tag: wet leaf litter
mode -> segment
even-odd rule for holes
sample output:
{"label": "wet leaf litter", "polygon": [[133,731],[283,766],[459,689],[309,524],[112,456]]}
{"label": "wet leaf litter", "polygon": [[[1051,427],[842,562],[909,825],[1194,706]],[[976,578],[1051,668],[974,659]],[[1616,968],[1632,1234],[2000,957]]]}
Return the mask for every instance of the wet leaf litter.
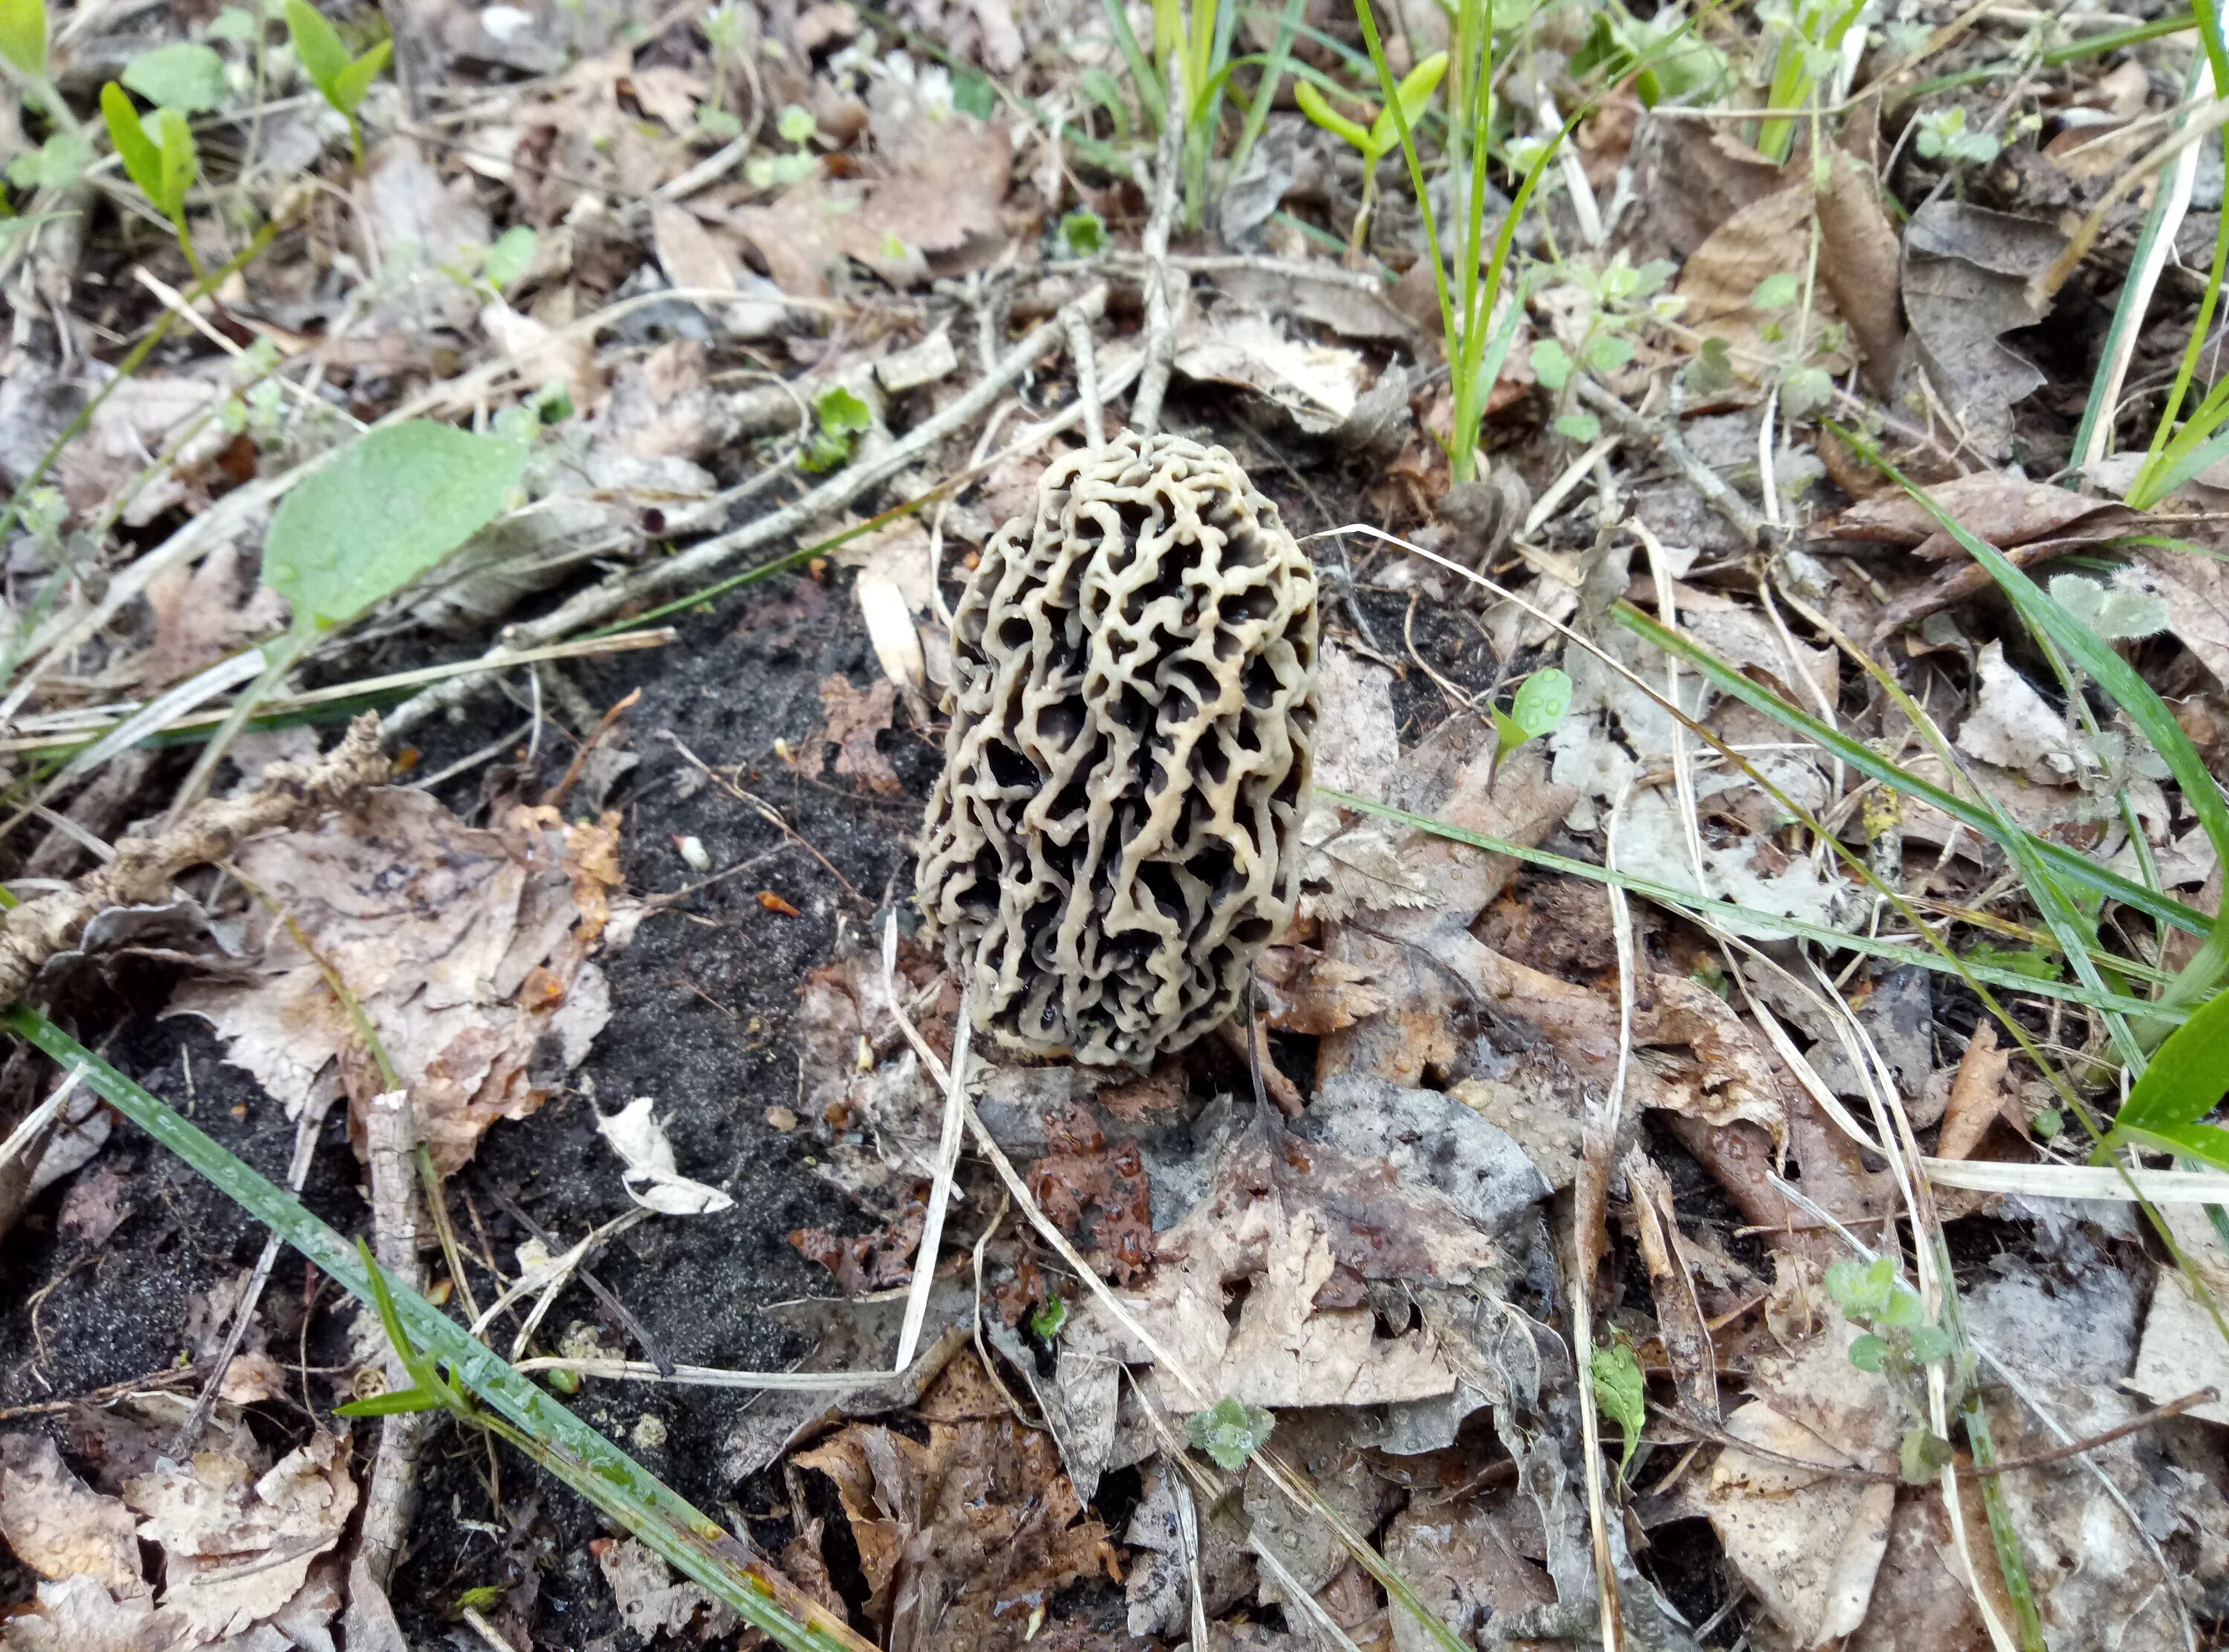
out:
{"label": "wet leaf litter", "polygon": [[[2204,29],[1941,16],[1635,19],[1294,10],[973,7],[444,10],[392,39],[348,12],[109,19],[0,0],[0,50],[26,95],[7,147],[9,599],[10,976],[53,1021],[1,1069],[0,1514],[7,1646],[723,1646],[774,1632],[813,1646],[2193,1646],[2218,1633],[2225,1589],[2219,1079],[2207,1058],[2225,831],[2213,468]],[[727,1535],[713,1563],[633,1508],[585,1501],[471,1402],[411,1412],[412,1353],[371,1309],[154,1144],[70,1032],[375,1255],[383,1278],[566,1405]],[[97,106],[122,169],[89,195],[70,124]]]}

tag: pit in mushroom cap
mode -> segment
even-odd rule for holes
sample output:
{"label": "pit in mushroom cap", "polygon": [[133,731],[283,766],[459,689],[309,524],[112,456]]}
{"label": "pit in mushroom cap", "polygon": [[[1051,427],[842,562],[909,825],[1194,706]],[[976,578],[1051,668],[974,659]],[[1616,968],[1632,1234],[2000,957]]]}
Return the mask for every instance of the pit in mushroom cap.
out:
{"label": "pit in mushroom cap", "polygon": [[1011,521],[989,544],[955,613],[946,767],[930,804],[916,875],[918,902],[964,983],[977,1026],[1010,1047],[1097,1065],[1143,1064],[1210,1031],[1238,1006],[1254,957],[1286,927],[1296,899],[1298,850],[1319,706],[1314,671],[1318,632],[1314,573],[1269,501],[1224,448],[1126,432],[1055,464],[1040,480],[1035,522]]}

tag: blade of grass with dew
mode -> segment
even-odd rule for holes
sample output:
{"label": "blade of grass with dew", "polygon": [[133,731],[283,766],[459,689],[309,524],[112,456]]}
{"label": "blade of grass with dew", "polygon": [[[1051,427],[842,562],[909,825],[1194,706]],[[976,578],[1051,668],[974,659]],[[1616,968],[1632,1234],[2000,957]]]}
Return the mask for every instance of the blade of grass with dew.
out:
{"label": "blade of grass with dew", "polygon": [[[494,1412],[524,1450],[744,1619],[793,1652],[872,1652],[864,1641],[746,1554],[727,1532],[556,1402],[414,1291],[389,1288],[397,1319],[416,1348],[447,1366],[453,1376]],[[102,1098],[266,1225],[360,1302],[376,1307],[376,1293],[356,1250],[290,1194],[259,1174],[155,1096],[86,1048],[35,1008],[19,1003],[0,1012],[0,1025],[66,1066],[84,1068],[86,1083]],[[794,1596],[801,1608],[796,1616],[777,1603]]]}
{"label": "blade of grass with dew", "polygon": [[[1710,678],[1714,687],[1824,746],[1859,772],[1936,808],[2004,848],[2005,830],[1989,811],[1905,770],[1718,660],[1707,650],[1622,600],[1613,606],[1614,618],[1658,648],[1674,653]],[[2078,851],[2034,835],[2022,833],[2052,873],[2191,934],[2204,937],[2211,933],[2215,919],[2085,858]]]}
{"label": "blade of grass with dew", "polygon": [[[2043,981],[2008,968],[1968,958],[1955,965],[1935,951],[1702,897],[1693,891],[1513,842],[1344,791],[1318,787],[1313,795],[1346,808],[1539,868],[1625,889],[1703,922],[1731,919],[1834,949],[1859,952],[1896,964],[1976,979],[1992,986],[2124,1014],[2150,1015],[2162,1012],[2149,1001],[2060,982]],[[2110,960],[2117,968],[2128,963],[2117,957]]]}
{"label": "blade of grass with dew", "polygon": [[[2229,865],[2229,808],[2199,752],[2155,692],[2136,669],[2085,627],[1996,547],[1968,530],[1938,503],[1910,482],[1865,437],[1837,428],[1837,434],[1905,490],[1976,560],[1988,569],[2028,625],[2053,642],[2101,687],[2164,761],[2182,791],[2185,804],[2196,816],[2217,858]],[[2189,1008],[2214,987],[2229,964],[2229,921],[2210,920],[2202,948],[2168,988],[2162,1002]]]}

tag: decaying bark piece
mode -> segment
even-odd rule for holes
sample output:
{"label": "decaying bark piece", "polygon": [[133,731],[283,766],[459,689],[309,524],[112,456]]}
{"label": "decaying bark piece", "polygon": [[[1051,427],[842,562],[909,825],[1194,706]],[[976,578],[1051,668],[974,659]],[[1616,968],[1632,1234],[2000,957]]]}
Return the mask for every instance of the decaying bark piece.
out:
{"label": "decaying bark piece", "polygon": [[1275,509],[1224,449],[1127,432],[1050,468],[1040,484],[1035,520],[1010,522],[987,547],[954,618],[947,761],[929,807],[917,878],[921,906],[966,983],[977,1025],[1008,1046],[1095,1064],[1147,1064],[1157,1053],[1187,1044],[1223,1021],[1237,1005],[1254,957],[1286,927],[1297,896],[1299,838],[1318,712],[1316,580]]}
{"label": "decaying bark piece", "polygon": [[47,957],[75,944],[93,916],[112,907],[165,901],[173,879],[189,868],[228,858],[242,840],[268,829],[306,825],[384,780],[389,771],[376,713],[357,718],[340,745],[312,764],[274,763],[254,790],[224,798],[207,799],[192,808],[175,829],[149,837],[125,837],[117,842],[115,859],[75,880],[69,887],[22,904],[0,919],[0,1004],[18,999]]}

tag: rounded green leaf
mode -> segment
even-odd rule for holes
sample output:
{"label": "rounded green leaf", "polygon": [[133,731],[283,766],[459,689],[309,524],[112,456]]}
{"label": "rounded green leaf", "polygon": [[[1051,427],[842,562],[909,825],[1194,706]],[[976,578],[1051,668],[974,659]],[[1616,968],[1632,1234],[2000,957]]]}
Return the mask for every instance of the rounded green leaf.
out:
{"label": "rounded green leaf", "polygon": [[1533,673],[1519,688],[1513,702],[1512,717],[1528,740],[1547,733],[1555,728],[1568,713],[1573,695],[1573,680],[1561,669],[1550,667]]}
{"label": "rounded green leaf", "polygon": [[1849,1357],[1852,1364],[1860,1370],[1876,1373],[1881,1372],[1889,1348],[1885,1341],[1877,1335],[1866,1332],[1855,1338],[1850,1346]]}
{"label": "rounded green leaf", "polygon": [[29,77],[44,77],[47,68],[47,13],[44,0],[0,0],[0,54]]}
{"label": "rounded green leaf", "polygon": [[350,54],[335,28],[306,0],[286,0],[286,16],[290,38],[303,69],[330,101],[335,101],[332,90],[350,63]]}
{"label": "rounded green leaf", "polygon": [[1269,1438],[1274,1428],[1274,1418],[1269,1412],[1244,1403],[1230,1395],[1222,1396],[1211,1409],[1192,1415],[1185,1422],[1190,1444],[1204,1450],[1225,1470],[1238,1470]]}
{"label": "rounded green leaf", "polygon": [[440,562],[503,509],[528,457],[524,445],[421,419],[372,431],[303,482],[280,503],[267,540],[262,578],[291,602],[297,628],[326,628],[346,622]]}
{"label": "rounded green leaf", "polygon": [[1952,1351],[1953,1345],[1950,1335],[1939,1326],[1922,1325],[1912,1329],[1911,1335],[1913,1358],[1923,1363],[1933,1363],[1948,1358]]}
{"label": "rounded green leaf", "polygon": [[1543,338],[1533,343],[1530,354],[1530,363],[1538,381],[1550,391],[1561,391],[1568,382],[1572,368],[1571,358],[1561,344],[1553,338]]}
{"label": "rounded green leaf", "polygon": [[223,61],[213,48],[199,42],[178,42],[140,54],[127,65],[120,78],[125,86],[155,105],[190,114],[214,110],[224,104],[229,93]]}
{"label": "rounded green leaf", "polygon": [[490,284],[499,291],[506,290],[524,274],[534,257],[537,243],[536,233],[529,226],[517,224],[505,231],[488,251],[484,271]]}

